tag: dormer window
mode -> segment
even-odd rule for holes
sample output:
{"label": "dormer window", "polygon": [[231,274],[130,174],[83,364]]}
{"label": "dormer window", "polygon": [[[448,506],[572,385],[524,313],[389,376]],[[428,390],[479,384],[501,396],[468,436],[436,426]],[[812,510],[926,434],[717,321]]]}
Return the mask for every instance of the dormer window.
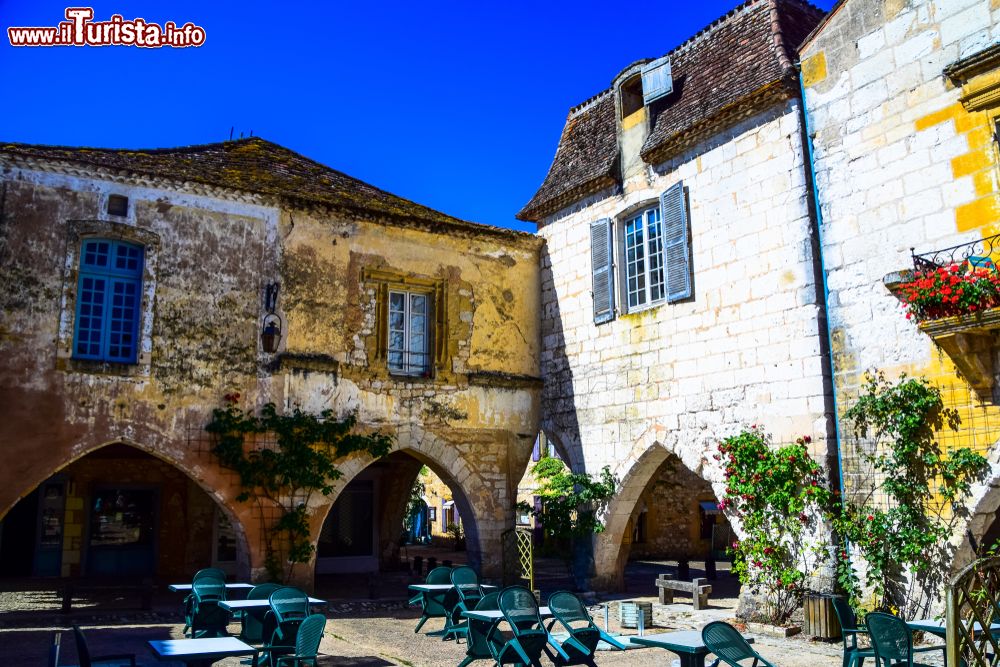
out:
{"label": "dormer window", "polygon": [[644,105],[642,78],[640,74],[636,74],[621,84],[620,89],[621,113],[623,119],[642,109]]}

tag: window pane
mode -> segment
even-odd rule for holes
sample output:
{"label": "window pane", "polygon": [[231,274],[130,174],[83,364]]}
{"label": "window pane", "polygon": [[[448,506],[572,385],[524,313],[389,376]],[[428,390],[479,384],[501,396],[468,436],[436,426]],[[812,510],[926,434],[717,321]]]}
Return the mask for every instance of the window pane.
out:
{"label": "window pane", "polygon": [[402,312],[405,307],[405,296],[403,293],[395,292],[390,292],[389,299],[390,297],[390,309]]}
{"label": "window pane", "polygon": [[426,295],[411,295],[410,303],[411,307],[411,313],[420,314],[426,313],[426,303],[427,299]]}

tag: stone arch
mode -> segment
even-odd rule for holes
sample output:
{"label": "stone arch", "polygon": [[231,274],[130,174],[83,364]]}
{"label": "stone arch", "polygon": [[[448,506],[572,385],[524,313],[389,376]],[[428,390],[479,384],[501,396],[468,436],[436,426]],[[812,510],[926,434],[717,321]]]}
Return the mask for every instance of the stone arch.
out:
{"label": "stone arch", "polygon": [[594,560],[596,577],[593,583],[596,588],[619,591],[623,586],[624,569],[629,556],[630,545],[624,543],[625,532],[640,512],[640,499],[655,480],[656,473],[671,456],[676,457],[690,471],[713,486],[712,491],[718,498],[721,487],[721,478],[712,474],[705,458],[705,452],[692,448],[679,451],[675,440],[669,439],[667,430],[655,424],[648,429],[633,446],[628,455],[612,473],[618,481],[618,491],[607,509],[604,519],[605,530],[595,536]]}
{"label": "stone arch", "polygon": [[17,503],[35,490],[48,479],[98,451],[117,445],[128,447],[162,462],[175,469],[207,495],[228,519],[236,535],[238,576],[242,578],[248,577],[257,554],[251,547],[251,541],[247,533],[246,527],[252,518],[249,508],[242,507],[235,504],[234,495],[224,493],[225,489],[212,486],[202,477],[203,470],[198,466],[189,466],[187,461],[169,456],[160,450],[145,446],[141,443],[127,438],[116,438],[74,450],[72,455],[51,468],[40,478],[32,479],[27,486],[19,489],[12,502],[7,502],[0,517],[1,521]]}
{"label": "stone arch", "polygon": [[996,442],[987,458],[990,468],[983,480],[972,487],[970,498],[965,505],[968,509],[968,518],[961,522],[952,538],[952,544],[955,550],[950,569],[951,574],[955,574],[976,559],[976,547],[988,547],[984,540],[994,527],[1000,528],[1000,524],[996,520],[997,511],[1000,510],[1000,442]]}
{"label": "stone arch", "polygon": [[[465,458],[455,446],[417,425],[405,425],[397,431],[395,444],[391,453],[404,453],[434,471],[450,488],[462,517],[466,535],[466,547],[469,564],[478,569],[486,576],[498,576],[500,571],[499,549],[489,549],[490,544],[499,545],[500,534],[513,523],[513,501],[505,506],[502,501],[506,492],[484,478]],[[333,492],[314,503],[310,521],[314,548],[318,543],[321,530],[339,495],[350,482],[377,460],[367,454],[356,454],[337,462],[342,475],[335,483]],[[315,557],[309,567],[314,573]]]}

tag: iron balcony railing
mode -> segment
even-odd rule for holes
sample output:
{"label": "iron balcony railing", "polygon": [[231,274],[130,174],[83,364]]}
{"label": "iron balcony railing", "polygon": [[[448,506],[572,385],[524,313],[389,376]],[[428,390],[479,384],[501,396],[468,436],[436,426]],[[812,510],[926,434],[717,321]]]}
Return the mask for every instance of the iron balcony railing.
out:
{"label": "iron balcony railing", "polygon": [[977,265],[994,256],[994,252],[1000,256],[1000,234],[939,250],[926,253],[916,254],[911,247],[911,253],[914,270],[922,271],[959,264],[969,261]]}

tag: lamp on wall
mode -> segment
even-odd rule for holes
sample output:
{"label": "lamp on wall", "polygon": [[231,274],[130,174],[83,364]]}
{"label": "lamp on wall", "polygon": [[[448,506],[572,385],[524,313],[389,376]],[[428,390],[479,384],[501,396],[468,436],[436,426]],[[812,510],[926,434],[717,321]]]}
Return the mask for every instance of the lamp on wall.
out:
{"label": "lamp on wall", "polygon": [[280,343],[282,331],[281,326],[282,322],[280,316],[275,313],[280,283],[268,283],[265,288],[264,301],[265,315],[263,319],[261,335],[261,342],[264,352],[271,354],[277,352]]}

